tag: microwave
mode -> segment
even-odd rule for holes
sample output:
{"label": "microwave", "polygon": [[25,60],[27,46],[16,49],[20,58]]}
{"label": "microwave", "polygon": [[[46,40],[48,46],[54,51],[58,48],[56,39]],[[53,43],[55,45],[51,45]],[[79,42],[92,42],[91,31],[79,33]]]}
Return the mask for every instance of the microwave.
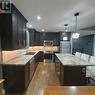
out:
{"label": "microwave", "polygon": [[53,46],[53,41],[51,40],[44,40],[43,45],[46,46]]}

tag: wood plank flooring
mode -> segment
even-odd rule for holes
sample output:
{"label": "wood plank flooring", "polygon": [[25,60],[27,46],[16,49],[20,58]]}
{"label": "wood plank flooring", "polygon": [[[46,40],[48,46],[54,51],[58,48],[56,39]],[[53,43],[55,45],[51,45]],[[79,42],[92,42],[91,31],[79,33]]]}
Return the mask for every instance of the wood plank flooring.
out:
{"label": "wood plank flooring", "polygon": [[59,80],[55,72],[54,63],[51,62],[47,63],[49,62],[45,63],[47,62],[43,63],[39,63],[39,64],[36,71],[34,76],[25,94],[26,95],[45,95],[43,94],[44,92],[44,88],[47,86],[52,86],[50,85],[55,86],[56,86],[60,85]]}
{"label": "wood plank flooring", "polygon": [[60,86],[60,83],[57,75],[56,75],[54,63],[50,61],[46,62],[39,63],[36,70],[32,80],[31,81],[29,86],[26,92],[22,94],[19,93],[13,94],[14,93],[10,94],[5,94],[8,95],[44,95],[44,88],[47,86]]}
{"label": "wood plank flooring", "polygon": [[95,86],[49,86],[47,87],[46,87],[44,95],[95,95]]}

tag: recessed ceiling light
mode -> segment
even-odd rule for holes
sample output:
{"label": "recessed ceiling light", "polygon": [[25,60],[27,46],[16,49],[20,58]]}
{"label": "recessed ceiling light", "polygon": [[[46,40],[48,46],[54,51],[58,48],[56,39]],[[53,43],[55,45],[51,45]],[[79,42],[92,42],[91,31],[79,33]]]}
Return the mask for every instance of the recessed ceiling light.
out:
{"label": "recessed ceiling light", "polygon": [[41,16],[37,16],[37,20],[41,20]]}
{"label": "recessed ceiling light", "polygon": [[40,30],[43,32],[46,30],[44,29]]}

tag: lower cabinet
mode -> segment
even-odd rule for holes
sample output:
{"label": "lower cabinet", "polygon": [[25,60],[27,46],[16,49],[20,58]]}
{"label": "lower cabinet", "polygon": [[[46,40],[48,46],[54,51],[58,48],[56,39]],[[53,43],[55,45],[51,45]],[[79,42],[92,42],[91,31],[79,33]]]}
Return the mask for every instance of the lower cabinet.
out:
{"label": "lower cabinet", "polygon": [[51,52],[47,52],[45,53],[44,54],[44,59],[46,59],[53,60],[53,53]]}
{"label": "lower cabinet", "polygon": [[43,61],[43,52],[40,52],[38,53],[33,57],[24,65],[20,64],[16,65],[8,64],[10,65],[6,64],[3,64],[3,77],[5,80],[4,84],[4,88],[6,92],[21,93],[25,91],[27,88],[31,80],[32,79],[36,69],[39,62],[39,61]]}
{"label": "lower cabinet", "polygon": [[60,80],[60,64],[61,66],[59,59],[54,55],[55,68],[56,73]]}
{"label": "lower cabinet", "polygon": [[29,62],[30,66],[30,80],[31,80],[34,74],[36,68],[35,67],[35,61],[33,57]]}
{"label": "lower cabinet", "polygon": [[24,65],[23,66],[21,65],[3,65],[3,77],[5,80],[4,84],[4,88],[6,92],[21,92],[25,91],[29,84],[30,80],[30,65],[28,64]]}
{"label": "lower cabinet", "polygon": [[39,62],[43,62],[43,51],[39,51],[36,55],[35,57],[35,61],[38,63]]}
{"label": "lower cabinet", "polygon": [[86,84],[86,76],[85,78],[86,74],[86,68],[85,67],[77,66],[63,66],[61,63],[60,70],[60,79],[61,85],[68,86],[85,86]]}
{"label": "lower cabinet", "polygon": [[54,62],[55,60],[55,70],[57,75],[58,75],[60,82],[61,85],[64,86],[85,86],[86,84],[86,67],[84,66],[64,66],[56,56],[55,56],[54,60],[55,58]]}
{"label": "lower cabinet", "polygon": [[15,93],[13,92],[18,93],[19,92],[20,93],[24,92],[27,88],[34,74],[36,67],[35,69],[36,66],[34,58],[31,58],[31,60],[28,60],[30,61],[25,64],[27,65],[3,65],[3,77],[5,80],[4,84],[4,88],[6,92],[12,92]]}

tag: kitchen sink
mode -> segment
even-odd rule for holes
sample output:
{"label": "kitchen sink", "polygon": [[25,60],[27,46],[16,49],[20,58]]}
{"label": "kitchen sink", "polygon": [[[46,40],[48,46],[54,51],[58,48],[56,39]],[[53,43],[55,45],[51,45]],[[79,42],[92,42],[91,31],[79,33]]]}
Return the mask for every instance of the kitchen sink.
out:
{"label": "kitchen sink", "polygon": [[37,52],[29,52],[27,53],[25,54],[27,55],[33,55]]}

